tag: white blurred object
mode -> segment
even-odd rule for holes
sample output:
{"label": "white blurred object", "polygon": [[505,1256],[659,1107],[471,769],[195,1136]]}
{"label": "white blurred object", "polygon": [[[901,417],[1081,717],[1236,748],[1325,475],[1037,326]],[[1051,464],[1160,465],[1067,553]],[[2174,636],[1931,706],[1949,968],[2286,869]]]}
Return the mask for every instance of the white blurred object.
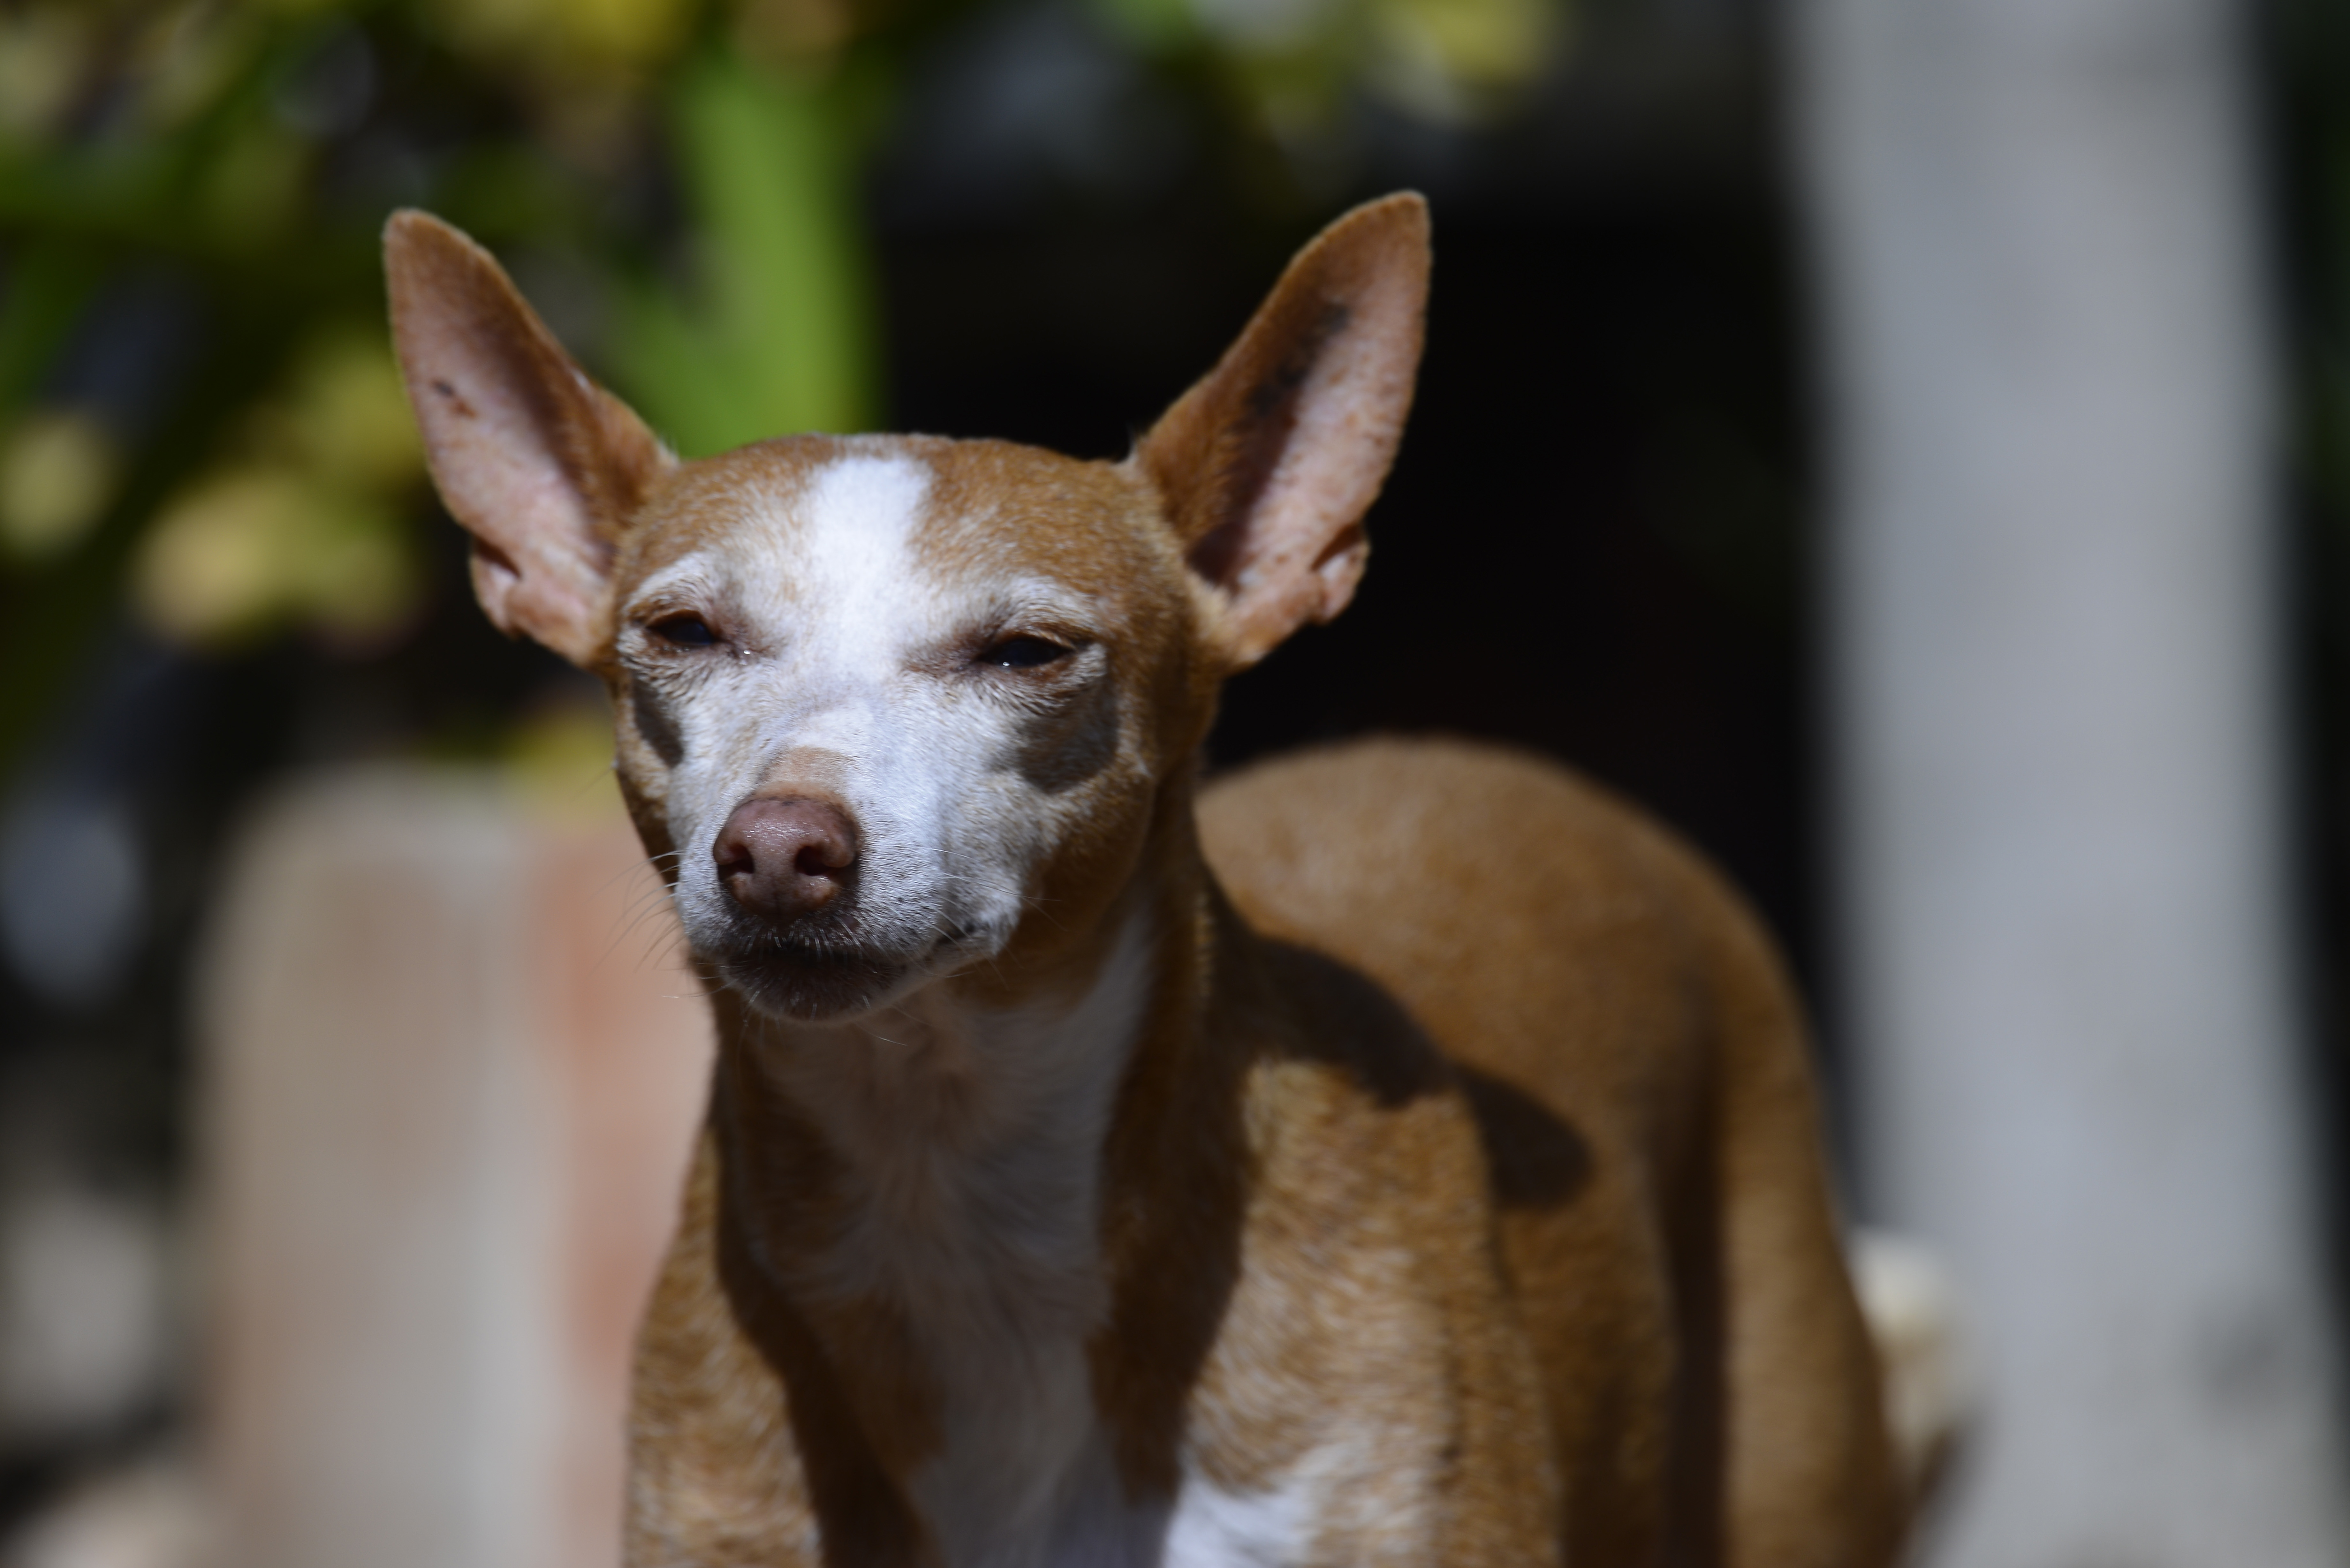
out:
{"label": "white blurred object", "polygon": [[1964,1287],[1982,1408],[1928,1560],[1945,1568],[2335,1568],[2350,1558],[2334,1319],[2327,1297],[2284,867],[2277,425],[2247,60],[2254,12],[2223,0],[1799,0],[1790,15],[1801,170],[1809,197],[1832,446],[1827,591],[1842,950],[1864,1191],[1871,1214],[1934,1248]]}
{"label": "white blurred object", "polygon": [[0,1549],[0,1568],[231,1568],[215,1557],[209,1502],[193,1475],[182,1462],[161,1459],[88,1482],[22,1529]]}
{"label": "white blurred object", "polygon": [[674,1219],[711,1061],[708,1012],[675,947],[673,918],[598,760],[569,790],[567,822],[495,774],[390,766],[309,780],[272,803],[233,857],[207,970],[203,1132],[211,1351],[205,1386],[205,1468],[219,1486],[224,1560],[237,1568],[586,1568],[618,1563],[627,1373],[633,1332]]}
{"label": "white blurred object", "polygon": [[171,1351],[164,1230],[158,1216],[144,1204],[53,1182],[30,1185],[0,1201],[0,1433],[19,1439],[55,1439],[89,1434],[130,1416],[160,1394]]}
{"label": "white blurred object", "polygon": [[1929,1491],[1973,1414],[1973,1394],[1967,1370],[1963,1319],[1956,1288],[1938,1256],[1906,1236],[1860,1228],[1848,1237],[1846,1251],[1853,1282],[1883,1369],[1885,1416],[1914,1497]]}

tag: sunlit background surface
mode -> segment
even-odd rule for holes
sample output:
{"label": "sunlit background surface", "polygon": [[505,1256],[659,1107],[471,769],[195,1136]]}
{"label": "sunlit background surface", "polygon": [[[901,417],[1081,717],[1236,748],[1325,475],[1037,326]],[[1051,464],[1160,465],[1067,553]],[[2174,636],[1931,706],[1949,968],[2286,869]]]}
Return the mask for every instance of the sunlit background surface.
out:
{"label": "sunlit background surface", "polygon": [[[1979,1417],[1931,1542],[1950,1562],[2026,1568],[2341,1561],[2330,1308],[2350,691],[2350,15],[2337,0],[2280,0],[2261,16],[2180,0],[0,0],[0,1568],[342,1568],[609,1562],[619,1358],[694,1108],[699,1024],[611,801],[599,695],[547,653],[499,639],[471,605],[462,537],[433,503],[386,341],[376,243],[390,210],[428,206],[489,244],[569,348],[689,457],[784,431],[895,429],[1003,437],[1110,458],[1216,356],[1295,246],[1351,202],[1409,185],[1433,201],[1438,260],[1424,385],[1356,607],[1232,688],[1211,763],[1367,729],[1451,730],[1533,745],[1636,795],[1714,855],[1764,911],[1818,1004],[1856,1210],[1938,1246],[1974,1314]],[[1968,945],[2059,910],[2076,934],[2207,903],[2221,931],[2056,950],[2057,990],[2223,999],[2143,1051],[2253,1085],[2242,1106],[2108,1137],[2097,1085],[2043,1095],[2042,1012],[1968,1010],[2036,983]],[[2116,1378],[2189,1390],[2150,1417],[2111,1386],[2043,1418],[2024,1342],[2064,1314],[2074,1259],[2153,1326]],[[2020,1264],[1998,1249],[2013,1210],[1948,1198],[2017,1171],[2020,1197],[2083,1227]],[[2020,1433],[2058,1433],[2088,1469],[2070,1513],[2010,1484]],[[2284,1518],[2272,1552],[2213,1552],[2174,1512]],[[2054,1054],[2139,1048],[2094,996],[2052,1023]],[[2251,1293],[2241,1314],[2181,1287],[2172,1344],[2164,1244]],[[1997,1092],[1914,1069],[1973,1052],[1970,1029],[2013,1046]],[[2146,548],[2131,478],[2179,504],[2185,545]],[[2130,806],[2208,757],[2225,763],[2168,816]],[[2193,386],[2207,401],[2136,420],[2133,390]],[[2099,1252],[2135,1202],[2169,1240]],[[2012,524],[2005,555],[1944,547],[1981,520]],[[2112,1427],[2188,1433],[2134,1449]],[[1935,887],[1987,905],[1935,915]]]}

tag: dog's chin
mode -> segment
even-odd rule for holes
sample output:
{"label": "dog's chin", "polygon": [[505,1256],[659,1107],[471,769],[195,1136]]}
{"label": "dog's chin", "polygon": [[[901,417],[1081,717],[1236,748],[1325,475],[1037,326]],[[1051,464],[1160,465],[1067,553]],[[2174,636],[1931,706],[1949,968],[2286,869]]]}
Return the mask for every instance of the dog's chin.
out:
{"label": "dog's chin", "polygon": [[920,981],[922,966],[917,961],[879,955],[785,950],[720,959],[718,966],[723,978],[758,1012],[778,1021],[808,1023],[844,1023],[898,1000]]}
{"label": "dog's chin", "polygon": [[902,1002],[922,987],[993,956],[1000,949],[1003,933],[989,923],[955,925],[903,946],[865,942],[845,930],[824,930],[802,940],[786,940],[775,933],[729,931],[694,950],[703,961],[713,964],[720,977],[758,1012],[775,1021],[816,1024],[845,1023]]}

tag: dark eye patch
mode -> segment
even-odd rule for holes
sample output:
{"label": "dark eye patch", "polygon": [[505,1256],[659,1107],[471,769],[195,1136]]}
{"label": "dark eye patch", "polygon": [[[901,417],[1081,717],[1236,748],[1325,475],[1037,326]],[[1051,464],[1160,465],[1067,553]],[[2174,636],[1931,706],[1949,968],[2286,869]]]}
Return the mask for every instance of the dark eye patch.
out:
{"label": "dark eye patch", "polygon": [[988,646],[978,657],[978,663],[1013,670],[1037,668],[1068,657],[1073,650],[1069,648],[1044,638],[1024,634],[1004,638]]}
{"label": "dark eye patch", "polygon": [[647,632],[657,640],[676,648],[701,648],[712,646],[719,640],[716,634],[702,618],[691,614],[677,614],[666,617],[647,626]]}

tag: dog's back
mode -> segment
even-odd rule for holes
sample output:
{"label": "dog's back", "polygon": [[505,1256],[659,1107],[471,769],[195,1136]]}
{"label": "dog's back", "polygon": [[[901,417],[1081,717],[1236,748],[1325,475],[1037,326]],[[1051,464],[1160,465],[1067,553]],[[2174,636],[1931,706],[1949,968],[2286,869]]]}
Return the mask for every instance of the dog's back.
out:
{"label": "dog's back", "polygon": [[1856,1501],[1898,1496],[1884,1451],[1876,1363],[1833,1233],[1799,1016],[1773,959],[1746,911],[1694,855],[1636,811],[1560,768],[1490,746],[1387,739],[1287,757],[1224,779],[1204,792],[1199,818],[1206,854],[1236,906],[1260,931],[1357,968],[1399,1001],[1456,1064],[1485,1138],[1506,1277],[1542,1369],[1571,1528],[1570,1563],[1877,1561],[1901,1521]]}

